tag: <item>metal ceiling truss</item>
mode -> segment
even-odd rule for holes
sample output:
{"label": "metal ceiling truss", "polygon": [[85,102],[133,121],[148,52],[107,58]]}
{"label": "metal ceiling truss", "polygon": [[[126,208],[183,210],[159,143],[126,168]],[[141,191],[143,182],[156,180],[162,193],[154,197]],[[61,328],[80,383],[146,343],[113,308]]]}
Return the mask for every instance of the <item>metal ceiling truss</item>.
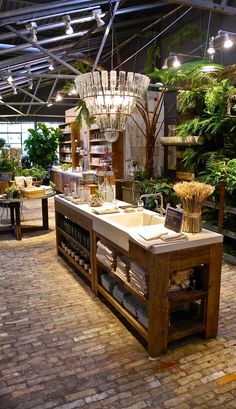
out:
{"label": "metal ceiling truss", "polygon": [[[0,12],[0,28],[5,27],[9,32],[0,34],[0,57],[6,55],[7,59],[0,61],[0,77],[2,81],[0,85],[0,94],[9,95],[14,87],[31,99],[29,101],[6,103],[2,103],[20,116],[29,115],[37,116],[36,111],[50,102],[59,82],[72,80],[81,72],[73,66],[73,62],[80,60],[88,61],[91,52],[94,59],[92,71],[95,70],[103,53],[103,62],[109,57],[106,51],[113,42],[108,38],[109,32],[113,24],[114,17],[116,17],[115,26],[119,31],[117,37],[119,43],[113,51],[117,51],[158,23],[163,21],[179,11],[183,7],[191,7],[231,16],[236,15],[236,8],[228,4],[227,0],[218,1],[202,0],[171,0],[139,2],[142,4],[136,4],[131,0],[64,0],[34,5]],[[39,38],[36,42],[31,40],[29,32],[24,25],[32,22],[38,22],[37,33],[46,33],[48,38]],[[59,18],[68,14],[73,16],[69,22],[78,29],[70,35],[60,34],[60,28],[64,27],[64,22]],[[105,23],[103,27],[98,29],[92,14],[93,9],[102,12],[102,17]],[[46,102],[36,95],[46,83],[52,86]],[[137,22],[144,23],[146,19],[153,22],[140,31]],[[136,12],[134,21],[122,19],[123,15]],[[28,106],[26,114],[10,105],[17,105]],[[48,71],[50,59],[56,62],[54,72]],[[9,69],[14,79],[13,85],[7,83],[6,79],[9,74]],[[32,93],[26,90],[30,82],[34,81],[34,89]],[[138,33],[131,32],[131,26],[134,22],[137,27]],[[48,49],[43,46],[55,42],[55,48]],[[169,7],[166,14],[161,15],[163,7]],[[159,9],[158,15],[153,14],[151,9]],[[15,44],[10,42],[20,38],[21,43]],[[66,102],[60,102],[60,106],[67,103],[70,107],[71,99]],[[33,114],[32,106],[40,106]],[[124,37],[122,30],[123,26],[126,28]],[[48,30],[52,30],[52,36],[48,35]],[[9,54],[13,54],[13,58],[9,58]],[[101,8],[110,11],[103,12]],[[80,37],[79,41],[72,41]],[[82,26],[80,31],[77,25]],[[173,8],[176,4],[181,6]],[[49,18],[54,20],[48,22]],[[121,21],[117,18],[121,16]],[[90,25],[85,27],[86,23]],[[5,41],[10,43],[1,43]]]}

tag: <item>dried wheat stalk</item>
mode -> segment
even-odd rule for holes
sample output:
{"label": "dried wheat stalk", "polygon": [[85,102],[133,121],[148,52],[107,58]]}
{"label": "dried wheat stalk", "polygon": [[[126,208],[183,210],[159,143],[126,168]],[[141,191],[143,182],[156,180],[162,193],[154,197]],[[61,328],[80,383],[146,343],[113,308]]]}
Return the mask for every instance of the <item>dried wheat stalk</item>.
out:
{"label": "dried wheat stalk", "polygon": [[174,185],[174,189],[176,193],[179,197],[182,203],[184,211],[184,219],[183,226],[182,230],[186,232],[196,233],[201,231],[201,214],[203,205],[206,198],[211,195],[214,191],[214,187],[210,185],[203,183],[193,181],[191,182],[181,182]]}

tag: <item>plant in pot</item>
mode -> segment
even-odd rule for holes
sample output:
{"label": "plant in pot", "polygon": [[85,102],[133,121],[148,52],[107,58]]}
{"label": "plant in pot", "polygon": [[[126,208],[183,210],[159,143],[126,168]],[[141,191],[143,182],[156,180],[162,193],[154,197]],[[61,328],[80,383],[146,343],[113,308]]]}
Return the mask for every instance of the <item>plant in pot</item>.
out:
{"label": "plant in pot", "polygon": [[5,193],[7,196],[7,198],[12,199],[20,198],[21,196],[21,189],[16,185],[17,184],[13,182],[12,184],[5,189]]}
{"label": "plant in pot", "polygon": [[43,122],[37,125],[36,129],[28,129],[29,134],[28,138],[24,142],[25,147],[30,160],[34,166],[37,165],[45,169],[49,169],[57,159],[57,155],[58,143],[61,132],[60,128],[47,127]]}

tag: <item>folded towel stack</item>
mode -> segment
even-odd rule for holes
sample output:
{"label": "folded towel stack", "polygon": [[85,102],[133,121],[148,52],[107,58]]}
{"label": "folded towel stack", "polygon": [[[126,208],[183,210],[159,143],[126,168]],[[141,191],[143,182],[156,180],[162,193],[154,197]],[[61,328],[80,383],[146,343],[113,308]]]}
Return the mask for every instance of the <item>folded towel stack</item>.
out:
{"label": "folded towel stack", "polygon": [[115,265],[115,254],[112,248],[111,248],[100,241],[98,241],[97,244],[97,249],[96,258],[109,269],[113,269]]}
{"label": "folded towel stack", "polygon": [[136,263],[135,262],[131,262],[130,270],[129,272],[130,280],[130,284],[132,288],[133,288],[139,293],[144,296],[147,296],[148,290],[148,272]]}
{"label": "folded towel stack", "polygon": [[141,302],[134,296],[130,294],[126,295],[124,295],[123,300],[123,304],[126,309],[134,316],[137,317],[137,311],[140,306]]}
{"label": "folded towel stack", "polygon": [[120,277],[123,281],[128,281],[128,273],[130,264],[130,260],[127,257],[120,255],[118,256],[117,257],[117,262],[115,272],[116,275]]}
{"label": "folded towel stack", "polygon": [[139,322],[146,328],[148,328],[148,309],[146,305],[140,303],[140,304],[137,309],[137,317]]}
{"label": "folded towel stack", "polygon": [[119,303],[123,304],[124,295],[125,296],[129,295],[128,289],[127,291],[125,288],[121,285],[123,284],[118,283],[117,285],[116,283],[113,289],[112,293],[115,299],[116,298],[119,302]]}
{"label": "folded towel stack", "polygon": [[101,281],[103,286],[108,292],[112,293],[113,289],[116,284],[118,284],[118,281],[116,280],[108,274],[106,273],[105,273],[101,275]]}

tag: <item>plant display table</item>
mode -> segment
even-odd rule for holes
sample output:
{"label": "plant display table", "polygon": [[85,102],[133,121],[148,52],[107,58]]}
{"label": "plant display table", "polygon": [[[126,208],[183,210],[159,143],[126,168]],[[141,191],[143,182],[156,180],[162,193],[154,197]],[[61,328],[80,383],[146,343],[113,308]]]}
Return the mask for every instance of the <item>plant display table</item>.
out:
{"label": "plant display table", "polygon": [[[30,198],[8,199],[0,199],[0,207],[8,207],[10,210],[10,226],[5,226],[0,228],[0,233],[4,233],[10,229],[14,231],[16,240],[22,240],[22,230],[48,230],[49,226],[48,219],[48,197],[51,197],[55,195],[55,193],[51,193],[46,195],[44,194],[36,198]],[[21,222],[20,211],[20,207],[22,203],[31,200],[41,200],[42,208],[42,226],[22,226]]]}

